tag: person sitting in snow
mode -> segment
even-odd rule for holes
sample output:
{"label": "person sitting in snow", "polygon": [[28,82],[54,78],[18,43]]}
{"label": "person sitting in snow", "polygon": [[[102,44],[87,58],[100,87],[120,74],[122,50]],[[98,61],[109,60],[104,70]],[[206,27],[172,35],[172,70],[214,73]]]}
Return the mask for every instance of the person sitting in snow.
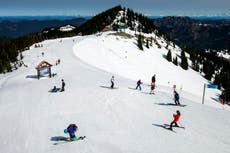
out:
{"label": "person sitting in snow", "polygon": [[180,98],[178,92],[174,91],[174,101],[176,105],[180,105],[179,98]]}
{"label": "person sitting in snow", "polygon": [[76,138],[75,133],[77,131],[78,127],[74,124],[70,124],[67,128],[67,132],[69,133],[70,139],[70,140],[74,140]]}
{"label": "person sitting in snow", "polygon": [[177,123],[179,120],[181,115],[179,110],[176,111],[177,114],[173,114],[174,119],[173,120],[170,125],[170,128],[168,129],[172,130],[172,128],[173,126],[178,127],[179,127]]}
{"label": "person sitting in snow", "polygon": [[51,91],[52,92],[57,92],[57,89],[55,85]]}
{"label": "person sitting in snow", "polygon": [[137,83],[136,89],[140,88],[139,89],[141,92],[141,84],[142,84],[141,80],[138,80]]}

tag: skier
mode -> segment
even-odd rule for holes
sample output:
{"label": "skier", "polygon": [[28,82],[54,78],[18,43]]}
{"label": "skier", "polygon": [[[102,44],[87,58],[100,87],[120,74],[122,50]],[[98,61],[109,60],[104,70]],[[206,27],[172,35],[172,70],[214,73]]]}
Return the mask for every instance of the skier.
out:
{"label": "skier", "polygon": [[[173,114],[174,120],[171,122],[171,124],[170,124],[170,128],[169,128],[170,130],[174,130],[172,128],[173,127],[173,124],[175,127],[179,127],[177,123],[179,121],[181,114],[180,114],[180,111],[178,110],[176,111],[177,114]],[[175,125],[174,124],[175,124]]]}
{"label": "skier", "polygon": [[69,133],[70,139],[70,140],[74,140],[76,138],[75,133],[77,131],[78,127],[74,124],[70,124],[67,128],[67,132]]}
{"label": "skier", "polygon": [[142,84],[141,80],[138,80],[137,83],[136,89],[140,88],[139,89],[141,92],[141,84]]}
{"label": "skier", "polygon": [[111,88],[114,88],[114,76],[112,76],[111,81]]}
{"label": "skier", "polygon": [[155,82],[152,82],[151,85],[151,89],[150,94],[154,94],[155,84]]}
{"label": "skier", "polygon": [[61,92],[63,92],[65,89],[65,83],[63,79],[61,80],[62,82]]}
{"label": "skier", "polygon": [[174,101],[176,105],[180,105],[179,99],[179,95],[175,90],[174,93]]}
{"label": "skier", "polygon": [[154,82],[155,84],[156,80],[156,76],[155,73],[152,77],[151,83],[152,82]]}

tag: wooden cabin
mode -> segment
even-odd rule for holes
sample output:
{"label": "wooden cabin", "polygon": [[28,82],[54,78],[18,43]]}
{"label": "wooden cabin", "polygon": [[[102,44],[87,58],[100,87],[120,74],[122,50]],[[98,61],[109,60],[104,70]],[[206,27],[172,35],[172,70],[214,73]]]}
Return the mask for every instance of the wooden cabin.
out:
{"label": "wooden cabin", "polygon": [[41,64],[40,62],[36,68],[37,70],[37,76],[39,80],[40,78],[40,77],[44,75],[49,74],[50,79],[51,77],[51,70],[52,64],[51,64],[46,61],[42,61]]}

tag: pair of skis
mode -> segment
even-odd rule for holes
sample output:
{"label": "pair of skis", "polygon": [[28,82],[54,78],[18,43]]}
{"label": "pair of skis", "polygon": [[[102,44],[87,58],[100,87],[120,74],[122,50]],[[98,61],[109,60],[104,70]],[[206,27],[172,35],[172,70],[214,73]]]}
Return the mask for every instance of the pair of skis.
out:
{"label": "pair of skis", "polygon": [[[170,124],[164,124],[164,128],[174,132],[177,132],[175,131],[174,130],[170,128]],[[173,127],[185,129],[185,127],[183,126],[173,126]]]}
{"label": "pair of skis", "polygon": [[73,139],[71,139],[69,138],[60,142],[57,142],[52,145],[57,145],[71,142],[82,140],[86,138],[86,136],[79,136],[81,137],[77,137]]}

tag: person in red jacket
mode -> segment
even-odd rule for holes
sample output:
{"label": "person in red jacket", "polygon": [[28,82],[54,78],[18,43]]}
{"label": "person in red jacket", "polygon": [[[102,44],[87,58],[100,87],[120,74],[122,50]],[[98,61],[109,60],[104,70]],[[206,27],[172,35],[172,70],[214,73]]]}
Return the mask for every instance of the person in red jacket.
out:
{"label": "person in red jacket", "polygon": [[173,114],[174,120],[171,122],[169,130],[170,129],[171,131],[173,126],[179,127],[178,126],[177,122],[179,121],[181,115],[179,110],[176,111],[177,114]]}

